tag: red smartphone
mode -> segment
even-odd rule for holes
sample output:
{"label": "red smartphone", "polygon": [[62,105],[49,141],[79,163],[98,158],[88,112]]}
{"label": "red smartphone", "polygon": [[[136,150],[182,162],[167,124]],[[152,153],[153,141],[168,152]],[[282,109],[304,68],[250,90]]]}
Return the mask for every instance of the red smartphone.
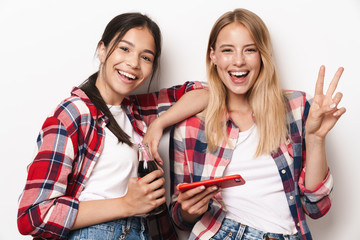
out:
{"label": "red smartphone", "polygon": [[178,187],[179,191],[183,192],[188,190],[199,186],[203,186],[207,187],[216,185],[216,186],[220,188],[224,188],[242,185],[245,184],[245,180],[238,174],[234,174],[236,175],[231,175],[212,179],[189,183],[180,184]]}

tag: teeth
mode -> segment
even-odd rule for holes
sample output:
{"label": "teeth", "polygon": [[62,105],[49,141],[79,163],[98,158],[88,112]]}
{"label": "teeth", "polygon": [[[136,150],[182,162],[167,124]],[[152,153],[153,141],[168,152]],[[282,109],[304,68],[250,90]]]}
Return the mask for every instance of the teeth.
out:
{"label": "teeth", "polygon": [[121,71],[118,71],[120,74],[125,76],[133,80],[137,77],[129,73]]}
{"label": "teeth", "polygon": [[230,72],[230,74],[235,76],[240,77],[245,75],[249,72]]}

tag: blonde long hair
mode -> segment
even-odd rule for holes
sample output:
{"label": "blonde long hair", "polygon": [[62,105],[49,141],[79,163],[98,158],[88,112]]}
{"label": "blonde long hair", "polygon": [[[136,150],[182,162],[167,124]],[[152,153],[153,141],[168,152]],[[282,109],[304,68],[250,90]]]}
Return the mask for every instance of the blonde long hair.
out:
{"label": "blonde long hair", "polygon": [[230,144],[226,128],[226,120],[227,110],[226,103],[227,89],[219,77],[215,66],[210,59],[211,48],[215,50],[215,46],[218,34],[224,27],[233,22],[237,22],[245,26],[249,31],[261,55],[261,67],[259,75],[253,86],[247,93],[247,98],[255,116],[255,122],[258,128],[259,136],[259,142],[255,156],[266,154],[276,151],[280,144],[285,138],[287,133],[286,122],[286,110],[283,92],[280,86],[276,71],[272,54],[272,49],[269,32],[265,24],[257,15],[250,11],[245,9],[235,9],[234,11],[228,12],[221,16],[214,25],[211,31],[208,44],[206,59],[207,74],[210,92],[209,103],[205,113],[205,133],[210,151],[214,151],[224,138]]}

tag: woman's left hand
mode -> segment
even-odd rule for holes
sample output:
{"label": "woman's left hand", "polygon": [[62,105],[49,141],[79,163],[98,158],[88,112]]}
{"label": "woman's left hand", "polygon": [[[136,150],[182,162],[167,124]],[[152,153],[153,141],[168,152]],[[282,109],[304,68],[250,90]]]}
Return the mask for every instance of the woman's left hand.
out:
{"label": "woman's left hand", "polygon": [[338,92],[334,95],[337,85],[342,74],[344,69],[340,67],[333,78],[325,95],[324,96],[323,90],[325,71],[325,67],[321,65],[319,72],[317,82],[316,81],[315,94],[310,108],[305,130],[306,128],[306,137],[314,137],[317,139],[324,140],[327,134],[334,126],[340,117],[345,113],[346,109],[343,107],[337,108],[342,98],[342,93]]}
{"label": "woman's left hand", "polygon": [[161,125],[158,119],[155,119],[150,125],[147,130],[145,136],[144,134],[143,143],[147,143],[149,146],[150,151],[158,164],[163,165],[163,161],[160,156],[158,152],[158,148],[161,138],[162,137],[164,128]]}

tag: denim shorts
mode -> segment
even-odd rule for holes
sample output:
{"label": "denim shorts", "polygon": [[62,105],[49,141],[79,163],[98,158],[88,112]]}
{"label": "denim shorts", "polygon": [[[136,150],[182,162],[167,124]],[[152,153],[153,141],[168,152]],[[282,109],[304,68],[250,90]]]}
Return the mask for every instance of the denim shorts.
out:
{"label": "denim shorts", "polygon": [[300,240],[298,234],[294,235],[288,235],[273,233],[263,232],[254,228],[242,224],[230,219],[226,218],[222,221],[222,225],[218,232],[213,236],[212,240],[269,240]]}
{"label": "denim shorts", "polygon": [[129,217],[99,224],[83,228],[77,230],[71,231],[67,239],[72,240],[120,240],[124,239],[129,240],[152,240],[148,233],[148,229],[146,219],[139,217]]}

